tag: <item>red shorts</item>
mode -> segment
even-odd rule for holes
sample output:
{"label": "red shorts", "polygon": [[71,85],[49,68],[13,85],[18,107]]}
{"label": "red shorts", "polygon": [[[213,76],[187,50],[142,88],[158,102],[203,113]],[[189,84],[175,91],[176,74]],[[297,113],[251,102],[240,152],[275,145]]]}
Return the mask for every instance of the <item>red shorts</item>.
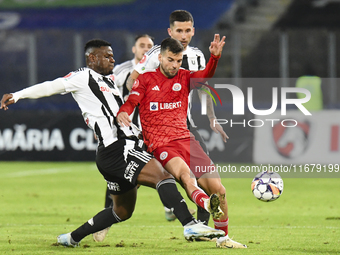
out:
{"label": "red shorts", "polygon": [[170,142],[165,146],[158,147],[153,153],[155,158],[161,163],[163,168],[169,160],[175,157],[179,157],[183,159],[190,168],[194,174],[196,178],[200,178],[204,174],[215,170],[215,167],[212,161],[203,150],[198,141],[197,142],[193,136],[189,138],[174,140]]}

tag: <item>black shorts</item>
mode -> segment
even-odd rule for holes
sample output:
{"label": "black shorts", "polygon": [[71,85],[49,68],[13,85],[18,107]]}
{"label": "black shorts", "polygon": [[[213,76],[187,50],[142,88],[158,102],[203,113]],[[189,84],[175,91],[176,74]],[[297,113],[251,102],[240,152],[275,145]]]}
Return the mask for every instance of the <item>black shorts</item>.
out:
{"label": "black shorts", "polygon": [[100,146],[97,151],[96,162],[98,169],[101,173],[107,182],[108,188],[111,194],[122,194],[136,187],[137,183],[137,177],[144,166],[152,159],[152,155],[142,149],[142,140],[137,141],[126,139],[121,139],[108,146],[109,147]]}

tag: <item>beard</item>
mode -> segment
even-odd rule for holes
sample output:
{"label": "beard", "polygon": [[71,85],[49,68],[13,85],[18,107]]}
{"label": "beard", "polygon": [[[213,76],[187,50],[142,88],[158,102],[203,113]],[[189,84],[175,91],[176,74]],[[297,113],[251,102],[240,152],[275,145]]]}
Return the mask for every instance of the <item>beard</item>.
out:
{"label": "beard", "polygon": [[163,74],[168,78],[172,78],[177,75],[178,71],[177,69],[175,73],[169,73],[171,72],[167,70],[162,67],[162,65],[160,65],[160,68]]}

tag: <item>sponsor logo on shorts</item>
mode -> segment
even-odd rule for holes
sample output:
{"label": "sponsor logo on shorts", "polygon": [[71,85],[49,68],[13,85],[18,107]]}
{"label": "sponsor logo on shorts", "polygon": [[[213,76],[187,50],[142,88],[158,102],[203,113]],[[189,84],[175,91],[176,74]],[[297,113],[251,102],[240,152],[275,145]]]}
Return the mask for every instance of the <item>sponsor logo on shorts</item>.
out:
{"label": "sponsor logo on shorts", "polygon": [[124,178],[130,181],[131,183],[133,178],[133,177],[139,165],[135,161],[131,161],[128,165],[125,170]]}
{"label": "sponsor logo on shorts", "polygon": [[158,111],[158,102],[150,102],[150,111]]}
{"label": "sponsor logo on shorts", "polygon": [[175,83],[172,88],[173,91],[180,91],[181,89],[181,84],[179,83]]}
{"label": "sponsor logo on shorts", "polygon": [[164,153],[163,151],[160,155],[160,159],[162,160],[165,160],[167,158],[168,154],[165,150]]}
{"label": "sponsor logo on shorts", "polygon": [[115,182],[111,182],[107,181],[107,185],[109,190],[115,191],[119,191],[121,190],[119,184]]}

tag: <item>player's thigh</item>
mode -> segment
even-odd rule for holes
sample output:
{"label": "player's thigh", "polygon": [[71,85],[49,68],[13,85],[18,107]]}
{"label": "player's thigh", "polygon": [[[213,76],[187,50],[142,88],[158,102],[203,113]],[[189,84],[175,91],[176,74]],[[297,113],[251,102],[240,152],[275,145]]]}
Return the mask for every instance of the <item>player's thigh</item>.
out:
{"label": "player's thigh", "polygon": [[189,166],[186,163],[181,157],[173,157],[166,163],[165,168],[171,175],[173,175],[176,180],[183,180],[183,177],[191,177],[193,180],[194,182],[195,178],[191,171],[190,170]]}
{"label": "player's thigh", "polygon": [[153,158],[146,164],[144,166],[140,172],[137,178],[137,183],[141,185],[147,186],[152,188],[156,188],[156,185],[161,181],[165,179],[173,178],[173,176],[163,169],[162,165],[155,159]]}

